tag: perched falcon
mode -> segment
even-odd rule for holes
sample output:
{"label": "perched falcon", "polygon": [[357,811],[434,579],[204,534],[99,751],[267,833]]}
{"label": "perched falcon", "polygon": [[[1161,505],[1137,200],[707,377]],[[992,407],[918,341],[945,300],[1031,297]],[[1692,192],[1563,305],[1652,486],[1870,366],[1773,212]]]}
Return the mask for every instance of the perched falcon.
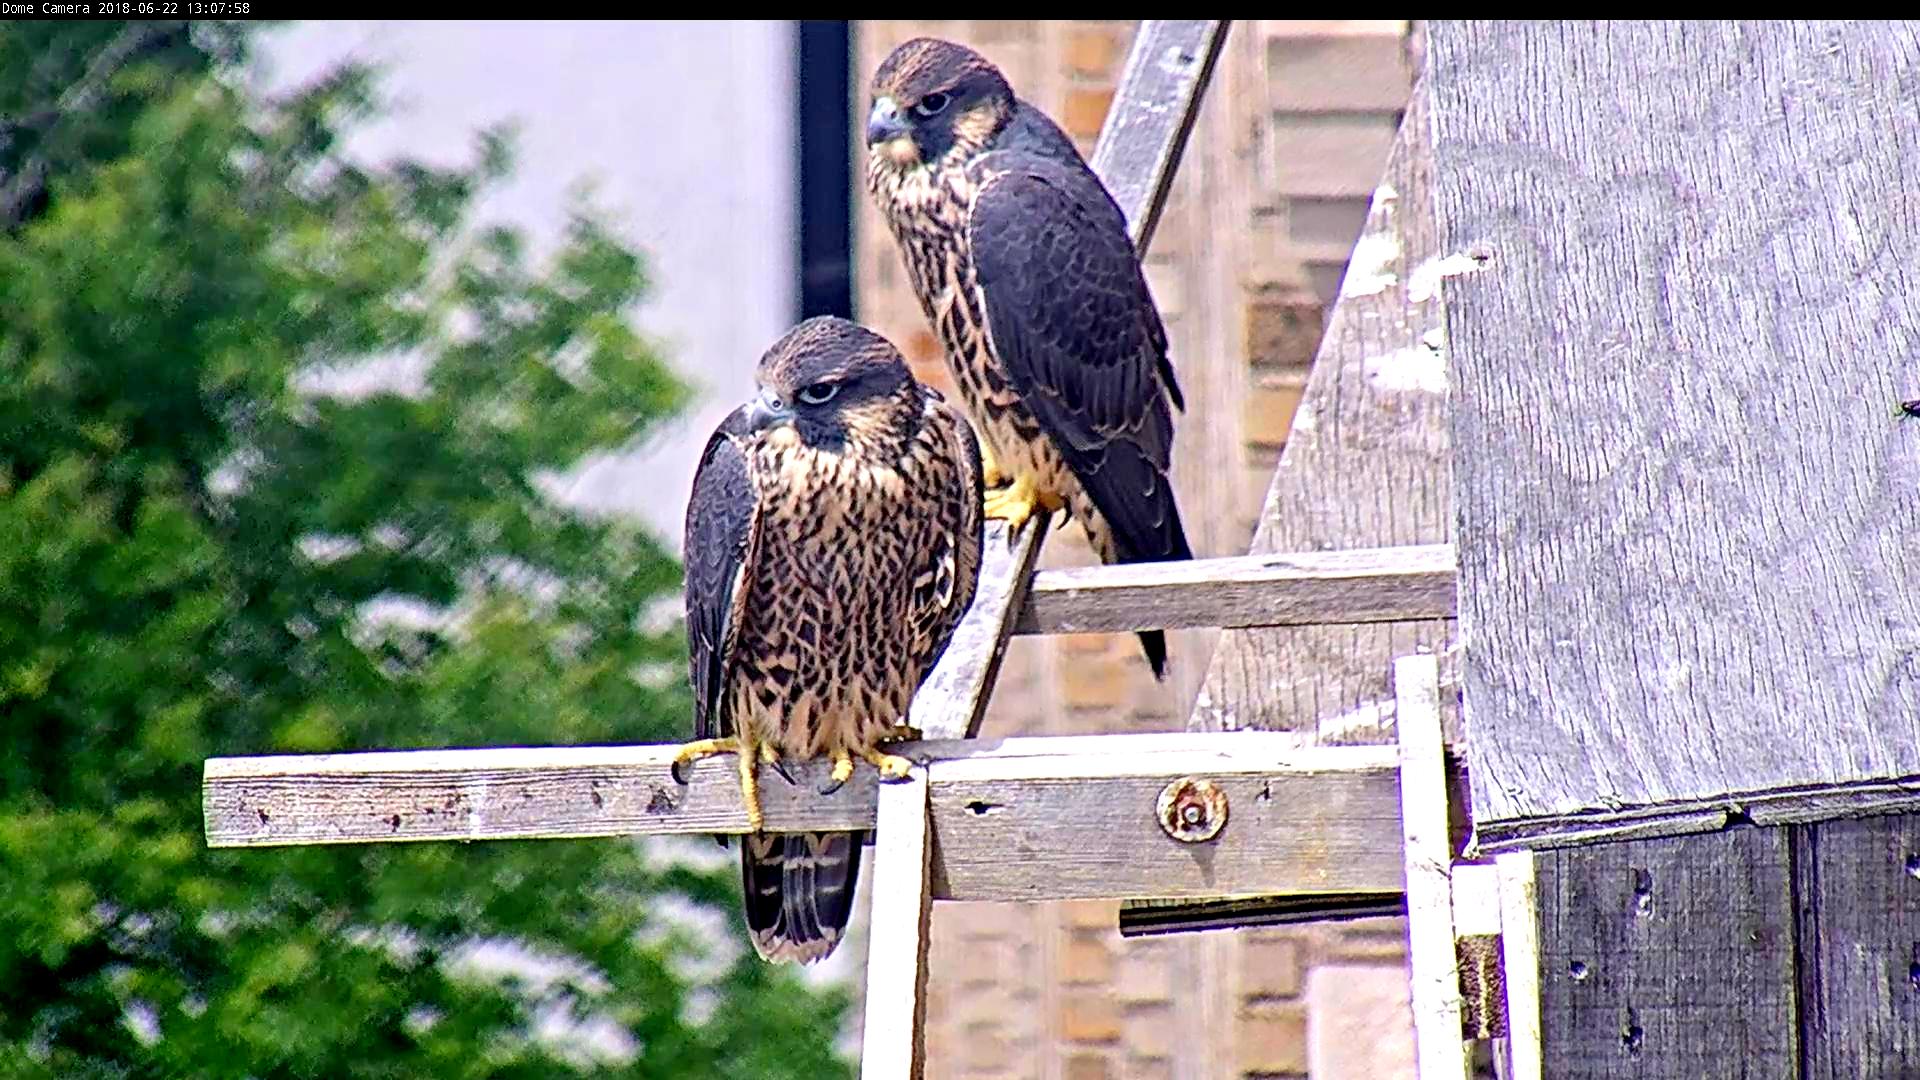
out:
{"label": "perched falcon", "polygon": [[[1184,409],[1162,324],[1132,246],[1123,213],[1064,133],[1038,109],[1016,98],[1002,74],[981,55],[951,42],[922,38],[900,45],[879,67],[871,84],[868,184],[904,255],[914,289],[941,342],[960,396],[981,438],[989,486],[986,514],[1018,527],[1038,508],[1069,508],[1104,563],[1154,562],[1192,558],[1168,475],[1173,429],[1170,405]],[[1155,630],[1139,635],[1156,677],[1165,677],[1165,635]]]}
{"label": "perched falcon", "polygon": [[982,486],[979,447],[962,414],[912,378],[897,350],[885,338],[843,319],[815,318],[800,324],[770,348],[757,367],[758,397],[731,413],[710,438],[696,474],[685,528],[686,610],[697,741],[683,746],[674,768],[715,753],[735,753],[752,833],[742,839],[745,911],[755,949],[767,960],[812,962],[831,953],[847,925],[857,880],[863,833],[762,834],[756,765],[825,757],[834,763],[828,794],[846,782],[860,757],[891,779],[905,776],[911,763],[879,749],[888,741],[918,736],[907,724],[909,702],[940,656],[976,591],[982,543]]}

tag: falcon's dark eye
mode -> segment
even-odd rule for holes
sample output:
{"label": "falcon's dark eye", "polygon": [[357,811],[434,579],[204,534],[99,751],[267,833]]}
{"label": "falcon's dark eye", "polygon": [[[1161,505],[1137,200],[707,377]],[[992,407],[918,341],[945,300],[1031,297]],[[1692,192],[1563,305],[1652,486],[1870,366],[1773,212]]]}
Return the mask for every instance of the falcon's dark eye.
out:
{"label": "falcon's dark eye", "polygon": [[951,96],[943,92],[934,92],[926,95],[912,107],[913,114],[922,119],[930,119],[938,115],[946,109],[951,101]]}
{"label": "falcon's dark eye", "polygon": [[802,402],[811,405],[821,405],[835,397],[839,391],[840,385],[836,382],[819,382],[808,386],[800,390],[797,395],[798,399]]}

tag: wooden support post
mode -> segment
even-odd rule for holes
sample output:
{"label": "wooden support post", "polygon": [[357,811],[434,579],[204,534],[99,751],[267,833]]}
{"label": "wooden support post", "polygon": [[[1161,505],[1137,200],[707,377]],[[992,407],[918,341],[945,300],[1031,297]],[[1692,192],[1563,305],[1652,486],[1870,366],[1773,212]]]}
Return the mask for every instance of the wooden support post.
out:
{"label": "wooden support post", "polygon": [[1442,738],[1438,706],[1438,671],[1436,658],[1429,654],[1396,659],[1394,671],[1401,777],[1401,797],[1409,936],[1409,954],[1419,1080],[1467,1080],[1450,874],[1453,853],[1449,835]]}
{"label": "wooden support post", "polygon": [[869,936],[861,1074],[864,1080],[919,1080],[924,1074],[928,933],[931,904],[931,840],[929,828],[929,781],[925,770],[917,767],[906,781],[881,785],[878,800],[878,824],[874,848],[872,921]]}
{"label": "wooden support post", "polygon": [[1507,1008],[1508,1080],[1542,1080],[1540,1009],[1540,971],[1534,855],[1529,852],[1514,852],[1496,856],[1502,929],[1502,959]]}

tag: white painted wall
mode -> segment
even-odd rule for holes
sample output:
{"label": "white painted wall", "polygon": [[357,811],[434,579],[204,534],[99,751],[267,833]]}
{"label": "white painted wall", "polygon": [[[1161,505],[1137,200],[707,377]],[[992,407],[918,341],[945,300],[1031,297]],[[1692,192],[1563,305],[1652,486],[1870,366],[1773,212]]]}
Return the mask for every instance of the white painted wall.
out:
{"label": "white painted wall", "polygon": [[696,404],[642,448],[585,462],[555,486],[565,501],[599,510],[638,514],[677,552],[692,473],[708,432],[747,392],[760,353],[792,324],[795,307],[796,196],[792,25],[783,21],[695,22],[495,22],[338,21],[301,23],[265,36],[262,51],[273,88],[302,82],[347,56],[385,64],[384,90],[395,106],[388,116],[359,130],[348,151],[368,161],[403,153],[449,164],[471,158],[473,132],[504,119],[518,122],[516,170],[477,207],[480,221],[509,221],[526,229],[536,258],[551,251],[565,225],[569,194],[580,180],[594,180],[594,203],[613,212],[623,234],[646,254],[655,288],[634,317],[640,331],[657,341],[698,395]]}

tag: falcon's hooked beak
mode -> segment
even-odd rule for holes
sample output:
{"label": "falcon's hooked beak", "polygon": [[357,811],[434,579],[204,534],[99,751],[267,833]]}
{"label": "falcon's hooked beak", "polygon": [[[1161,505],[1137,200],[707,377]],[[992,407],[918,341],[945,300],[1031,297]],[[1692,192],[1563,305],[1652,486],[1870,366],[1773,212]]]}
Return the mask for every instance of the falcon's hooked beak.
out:
{"label": "falcon's hooked beak", "polygon": [[883,96],[876,99],[871,109],[866,130],[867,142],[869,146],[880,144],[910,135],[910,127],[901,116],[896,102],[889,96]]}
{"label": "falcon's hooked beak", "polygon": [[869,147],[885,147],[888,154],[897,165],[909,165],[919,159],[920,151],[911,136],[911,128],[891,96],[883,96],[875,100],[867,122],[866,135]]}
{"label": "falcon's hooked beak", "polygon": [[794,417],[793,409],[768,390],[748,404],[745,418],[750,430],[758,432],[791,421]]}

